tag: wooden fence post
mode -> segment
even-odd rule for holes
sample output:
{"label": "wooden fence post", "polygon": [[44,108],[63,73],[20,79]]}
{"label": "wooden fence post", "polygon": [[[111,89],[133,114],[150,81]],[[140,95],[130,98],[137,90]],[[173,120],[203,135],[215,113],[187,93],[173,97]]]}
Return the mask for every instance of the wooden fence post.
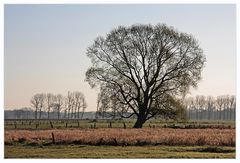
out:
{"label": "wooden fence post", "polygon": [[53,128],[53,125],[51,121],[50,122],[51,128]]}
{"label": "wooden fence post", "polygon": [[53,131],[52,134],[52,143],[55,144],[55,139]]}

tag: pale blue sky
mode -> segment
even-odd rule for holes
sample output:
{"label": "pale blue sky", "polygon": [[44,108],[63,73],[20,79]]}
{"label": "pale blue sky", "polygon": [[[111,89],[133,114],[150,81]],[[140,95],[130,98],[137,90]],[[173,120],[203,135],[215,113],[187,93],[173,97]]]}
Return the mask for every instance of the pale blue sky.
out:
{"label": "pale blue sky", "polygon": [[96,90],[90,89],[88,83],[84,82],[86,69],[91,66],[90,60],[85,54],[87,47],[91,45],[96,37],[100,35],[104,35],[114,28],[120,25],[130,25],[138,23],[145,24],[149,24],[165,23],[176,28],[180,31],[192,34],[198,39],[207,59],[206,66],[202,74],[202,81],[200,82],[197,90],[192,90],[190,95],[209,95],[216,96],[226,94],[236,94],[236,10],[235,5],[202,5],[172,5],[165,5],[161,4],[155,5],[81,5],[5,5],[5,30],[4,73],[5,83],[4,87],[5,97],[5,108],[17,108],[25,106],[30,106],[29,102],[31,97],[36,93],[46,92],[67,94],[67,91],[82,91],[85,95],[88,106],[87,110],[96,110]]}

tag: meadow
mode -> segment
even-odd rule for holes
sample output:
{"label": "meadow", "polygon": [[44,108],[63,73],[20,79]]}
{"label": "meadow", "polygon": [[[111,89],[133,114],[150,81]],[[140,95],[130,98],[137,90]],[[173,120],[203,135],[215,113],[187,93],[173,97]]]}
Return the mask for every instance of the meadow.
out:
{"label": "meadow", "polygon": [[5,131],[5,144],[23,143],[32,145],[35,144],[41,145],[56,144],[69,144],[92,145],[102,145],[125,146],[131,146],[138,145],[136,146],[151,145],[164,145],[179,146],[177,145],[185,146],[203,145],[222,146],[235,146],[235,129],[179,129],[159,128],[151,129],[147,128],[143,129],[119,129],[113,128],[111,129],[67,129],[33,130],[9,130]]}
{"label": "meadow", "polygon": [[101,146],[79,145],[58,145],[40,146],[10,145],[5,145],[5,158],[235,158],[235,147],[220,147],[198,146]]}
{"label": "meadow", "polygon": [[[96,120],[80,120],[68,119],[70,120],[64,119],[60,120],[54,119],[49,119],[51,120],[45,119],[38,120],[32,119],[10,119],[4,121],[4,125],[5,129],[53,129],[80,128],[132,128],[134,124],[135,120],[131,119],[127,120],[102,120],[104,119]],[[194,121],[178,122],[171,120],[166,121],[166,120],[153,119],[146,122],[143,126],[143,128],[186,128],[193,129],[202,128],[200,129],[207,128],[217,128],[221,129],[226,128],[235,128],[235,122],[233,121],[216,121],[212,120],[198,121]]]}
{"label": "meadow", "polygon": [[133,120],[126,121],[120,120],[113,121],[107,120],[97,120],[99,121],[85,120],[79,121],[73,120],[69,121],[63,120],[17,120],[5,121],[4,143],[5,145],[5,158],[235,158],[235,147],[236,139],[235,126],[234,122],[216,122],[212,121],[198,122],[191,122],[179,123],[172,121],[167,122],[158,120],[153,120],[146,123],[142,129],[132,129]]}

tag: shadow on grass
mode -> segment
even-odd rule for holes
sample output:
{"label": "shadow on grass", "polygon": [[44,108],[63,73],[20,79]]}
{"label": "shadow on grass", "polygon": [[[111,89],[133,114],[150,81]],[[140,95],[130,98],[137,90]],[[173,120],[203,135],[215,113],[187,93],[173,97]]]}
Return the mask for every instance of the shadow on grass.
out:
{"label": "shadow on grass", "polygon": [[204,147],[206,148],[202,148],[196,149],[196,152],[202,152],[217,153],[232,153],[236,151],[233,149],[226,149],[219,147]]}

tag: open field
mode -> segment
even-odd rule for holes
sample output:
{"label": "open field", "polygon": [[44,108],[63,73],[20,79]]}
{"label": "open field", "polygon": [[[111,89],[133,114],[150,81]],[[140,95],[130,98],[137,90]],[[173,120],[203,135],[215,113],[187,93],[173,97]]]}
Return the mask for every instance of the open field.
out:
{"label": "open field", "polygon": [[[49,119],[41,120],[27,119],[17,120],[9,119],[11,120],[6,120],[4,121],[4,125],[5,129],[51,129],[55,128],[59,129],[72,128],[131,128],[134,124],[135,120],[129,119],[131,120],[76,120],[55,120],[57,119],[47,120]],[[181,122],[157,120],[153,119],[146,122],[143,126],[143,128],[165,128],[163,127],[170,128],[191,128],[189,129],[196,128],[235,128],[235,122],[233,121],[208,121],[210,120],[202,121],[195,121]]]}
{"label": "open field", "polygon": [[159,128],[151,129],[147,128],[143,129],[113,129],[68,129],[38,130],[5,130],[5,144],[23,143],[26,144],[69,144],[92,145],[112,145],[116,146],[151,145],[183,145],[187,146],[200,145],[225,146],[235,146],[235,129],[179,129]]}
{"label": "open field", "polygon": [[[235,158],[235,144],[236,142],[235,123],[231,122],[196,122],[180,123],[157,121],[150,121],[141,129],[132,129],[133,120],[123,121],[121,120],[112,122],[107,120],[95,121],[87,120],[81,121],[71,120],[73,121],[55,120],[50,121],[44,120],[40,121],[32,120],[5,121],[4,144],[5,142],[5,158]],[[14,126],[15,122],[17,125],[16,130]],[[33,127],[38,124],[38,128]],[[66,127],[66,122],[69,125]]]}
{"label": "open field", "polygon": [[219,147],[197,146],[137,146],[124,146],[126,147],[118,146],[95,146],[73,145],[61,145],[39,146],[35,146],[13,145],[5,145],[5,158],[235,158],[235,147]]}

